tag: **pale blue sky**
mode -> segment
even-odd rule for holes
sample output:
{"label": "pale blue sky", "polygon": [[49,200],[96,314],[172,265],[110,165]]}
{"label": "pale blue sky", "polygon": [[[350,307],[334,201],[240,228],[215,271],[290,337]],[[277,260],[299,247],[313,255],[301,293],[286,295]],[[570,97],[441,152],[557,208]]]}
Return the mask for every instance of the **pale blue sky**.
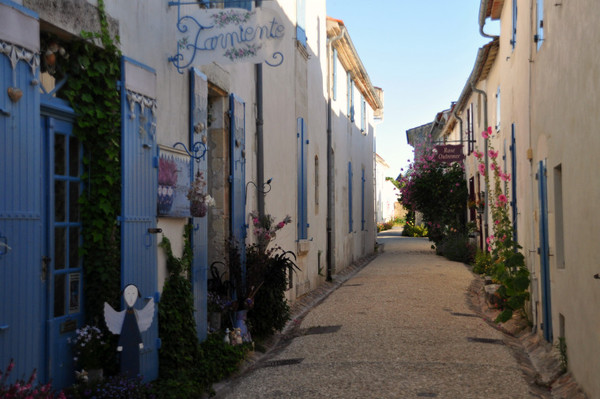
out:
{"label": "pale blue sky", "polygon": [[[391,173],[395,178],[402,168],[406,168],[408,158],[412,159],[412,148],[406,144],[406,130],[431,122],[438,112],[448,108],[452,102],[457,100],[473,68],[478,48],[490,41],[479,34],[478,17],[480,0],[387,0],[373,1],[343,0],[327,0],[327,15],[344,21],[354,44],[374,86],[384,89],[384,122],[376,126],[377,138],[377,152],[392,168]],[[488,34],[493,29],[493,25],[487,23],[485,30]]]}

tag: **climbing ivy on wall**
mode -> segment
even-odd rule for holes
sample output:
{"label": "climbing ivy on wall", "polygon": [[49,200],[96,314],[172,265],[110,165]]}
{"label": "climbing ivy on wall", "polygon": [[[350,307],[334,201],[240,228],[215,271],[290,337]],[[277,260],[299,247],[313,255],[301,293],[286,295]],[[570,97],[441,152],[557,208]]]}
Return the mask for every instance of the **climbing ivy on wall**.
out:
{"label": "climbing ivy on wall", "polygon": [[[76,113],[75,133],[83,145],[84,151],[84,173],[85,189],[80,199],[80,209],[83,228],[83,243],[82,254],[84,261],[86,317],[89,323],[101,324],[104,300],[117,307],[119,303],[120,281],[120,234],[117,220],[120,209],[120,137],[121,133],[120,106],[120,96],[116,85],[120,78],[120,52],[115,41],[110,36],[103,0],[98,0],[98,9],[101,29],[99,33],[81,32],[82,39],[70,43],[70,56],[68,70],[69,77],[61,95],[69,101]],[[102,47],[95,45],[99,41]]]}

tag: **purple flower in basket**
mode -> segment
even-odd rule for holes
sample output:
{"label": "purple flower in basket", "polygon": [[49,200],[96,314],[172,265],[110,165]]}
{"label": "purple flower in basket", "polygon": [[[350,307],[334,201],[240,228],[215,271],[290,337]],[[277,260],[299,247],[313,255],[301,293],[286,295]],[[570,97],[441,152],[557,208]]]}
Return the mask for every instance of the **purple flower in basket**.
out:
{"label": "purple flower in basket", "polygon": [[174,160],[168,159],[160,156],[159,163],[159,167],[158,184],[168,186],[175,186],[177,182],[177,166]]}

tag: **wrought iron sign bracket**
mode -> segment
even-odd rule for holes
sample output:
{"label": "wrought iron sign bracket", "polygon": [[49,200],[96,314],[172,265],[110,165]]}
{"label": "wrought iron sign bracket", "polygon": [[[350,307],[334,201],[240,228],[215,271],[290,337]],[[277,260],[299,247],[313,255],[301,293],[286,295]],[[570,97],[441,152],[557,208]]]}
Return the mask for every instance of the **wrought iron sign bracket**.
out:
{"label": "wrought iron sign bracket", "polygon": [[207,147],[205,143],[201,141],[198,141],[193,144],[191,148],[191,152],[184,143],[178,142],[173,145],[173,149],[180,145],[186,153],[198,163],[202,160],[204,160],[207,149]]}

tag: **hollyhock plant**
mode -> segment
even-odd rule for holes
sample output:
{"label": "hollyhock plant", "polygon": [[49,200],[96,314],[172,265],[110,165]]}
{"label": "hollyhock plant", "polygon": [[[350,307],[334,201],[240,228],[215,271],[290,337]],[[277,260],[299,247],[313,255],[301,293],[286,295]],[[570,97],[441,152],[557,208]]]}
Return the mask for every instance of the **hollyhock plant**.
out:
{"label": "hollyhock plant", "polygon": [[[483,160],[475,154],[479,172],[484,176],[486,191],[491,198],[496,198],[496,201],[490,201],[489,211],[494,222],[492,226],[493,234],[486,239],[487,249],[490,253],[493,261],[493,278],[501,284],[498,293],[503,299],[503,311],[495,321],[504,322],[510,319],[515,311],[522,310],[525,302],[529,297],[529,272],[525,264],[525,257],[519,252],[520,246],[515,240],[513,226],[510,215],[509,195],[503,183],[510,179],[510,175],[503,172],[497,161],[499,152],[494,149],[491,140],[488,143],[488,154],[491,160],[489,167],[491,173],[487,173],[487,167]],[[486,139],[492,139],[492,130],[490,126],[486,131],[482,132],[482,136]]]}

